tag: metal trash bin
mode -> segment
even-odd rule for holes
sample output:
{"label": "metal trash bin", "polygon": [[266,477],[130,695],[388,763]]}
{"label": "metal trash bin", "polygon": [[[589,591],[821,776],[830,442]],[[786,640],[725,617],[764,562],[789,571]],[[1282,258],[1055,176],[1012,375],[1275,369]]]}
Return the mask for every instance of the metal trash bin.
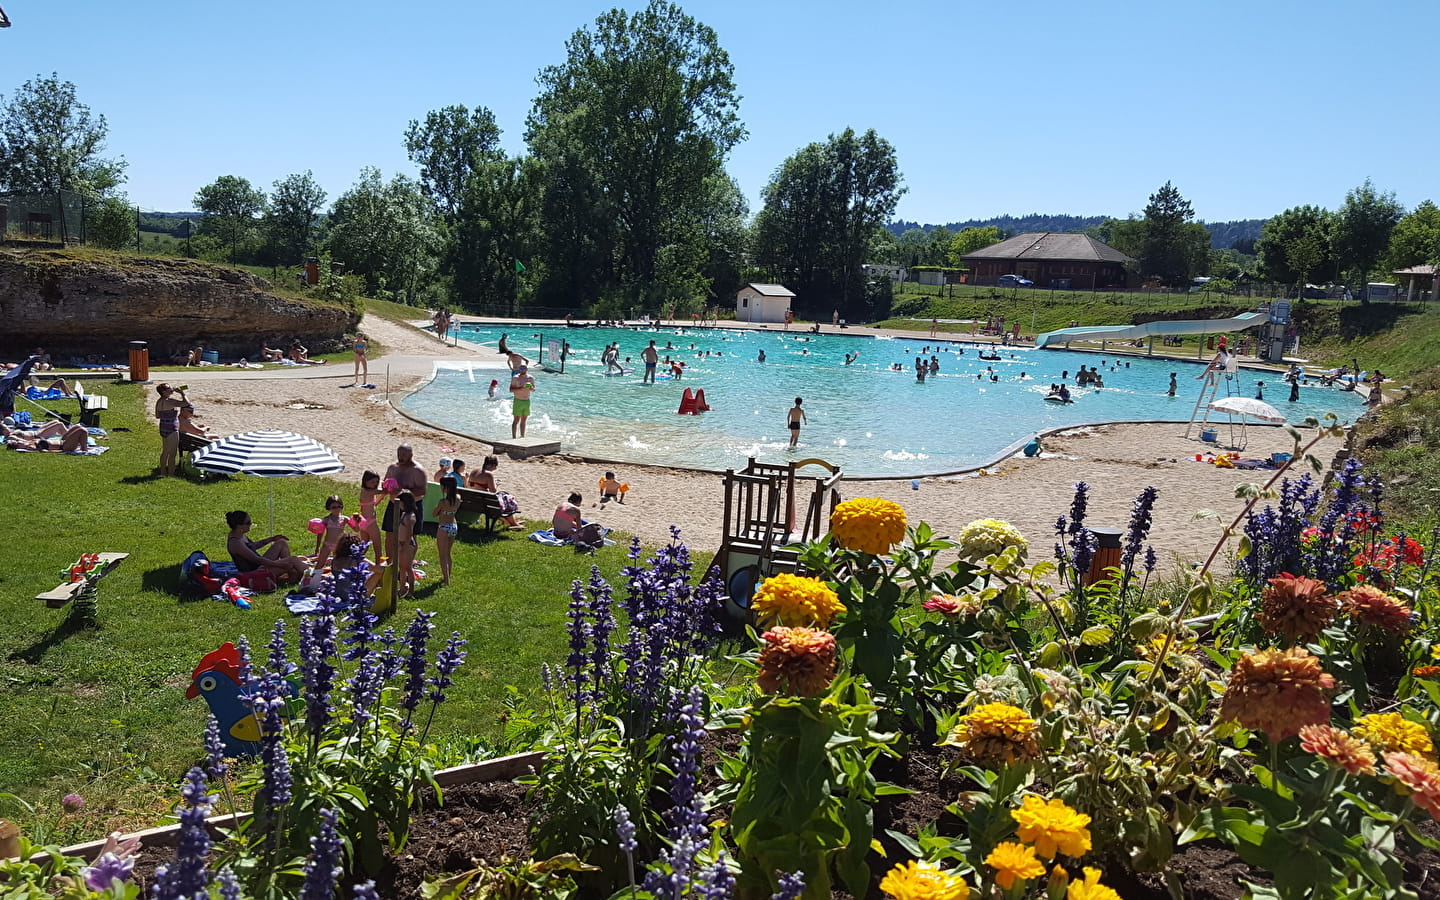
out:
{"label": "metal trash bin", "polygon": [[136,383],[144,383],[149,381],[148,343],[144,341],[131,341],[129,345],[129,381]]}

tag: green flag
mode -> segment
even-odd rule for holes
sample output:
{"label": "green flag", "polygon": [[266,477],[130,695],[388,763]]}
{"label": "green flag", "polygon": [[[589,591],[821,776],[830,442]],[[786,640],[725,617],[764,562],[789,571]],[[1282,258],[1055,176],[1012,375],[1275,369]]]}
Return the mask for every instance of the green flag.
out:
{"label": "green flag", "polygon": [[526,268],[522,262],[517,259],[514,262],[514,272],[519,273],[526,271]]}

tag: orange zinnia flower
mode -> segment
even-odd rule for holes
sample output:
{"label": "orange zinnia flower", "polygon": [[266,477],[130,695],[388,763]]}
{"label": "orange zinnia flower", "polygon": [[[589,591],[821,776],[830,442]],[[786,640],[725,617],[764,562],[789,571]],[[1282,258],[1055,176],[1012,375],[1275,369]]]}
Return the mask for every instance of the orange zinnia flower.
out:
{"label": "orange zinnia flower", "polygon": [[1283,637],[1293,642],[1303,642],[1315,638],[1334,617],[1339,609],[1336,600],[1328,595],[1326,586],[1323,582],[1307,577],[1299,577],[1284,573],[1270,580],[1262,595],[1261,609],[1258,616],[1261,626],[1270,634]]}
{"label": "orange zinnia flower", "polygon": [[1233,666],[1220,711],[1223,718],[1237,720],[1246,728],[1263,731],[1271,741],[1280,741],[1297,734],[1304,725],[1327,723],[1331,714],[1327,692],[1335,687],[1334,678],[1321,670],[1319,660],[1300,647],[1286,650],[1263,650],[1243,655]]}
{"label": "orange zinnia flower", "polygon": [[763,633],[762,638],[766,643],[759,656],[760,673],[757,679],[758,686],[767,693],[781,693],[797,696],[813,696],[822,692],[829,686],[835,674],[836,662],[836,644],[834,636],[827,632],[807,627],[788,627],[780,626]]}

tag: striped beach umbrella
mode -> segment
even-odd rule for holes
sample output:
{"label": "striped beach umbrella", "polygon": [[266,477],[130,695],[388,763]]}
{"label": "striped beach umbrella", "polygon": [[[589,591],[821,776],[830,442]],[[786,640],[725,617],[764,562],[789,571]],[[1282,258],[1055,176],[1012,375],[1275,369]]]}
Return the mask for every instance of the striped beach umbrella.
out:
{"label": "striped beach umbrella", "polygon": [[[270,478],[329,474],[341,471],[345,467],[333,449],[307,436],[280,430],[257,430],[219,438],[193,454],[192,463],[197,469],[218,474],[242,474]],[[273,530],[273,482],[270,491],[270,517]]]}

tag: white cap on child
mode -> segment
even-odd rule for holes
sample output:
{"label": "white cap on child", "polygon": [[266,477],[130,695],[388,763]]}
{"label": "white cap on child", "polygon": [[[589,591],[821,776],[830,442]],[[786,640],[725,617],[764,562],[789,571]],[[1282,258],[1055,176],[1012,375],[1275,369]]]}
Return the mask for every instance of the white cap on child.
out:
{"label": "white cap on child", "polygon": [[449,468],[452,464],[451,458],[445,457],[441,457],[439,461],[440,468]]}

